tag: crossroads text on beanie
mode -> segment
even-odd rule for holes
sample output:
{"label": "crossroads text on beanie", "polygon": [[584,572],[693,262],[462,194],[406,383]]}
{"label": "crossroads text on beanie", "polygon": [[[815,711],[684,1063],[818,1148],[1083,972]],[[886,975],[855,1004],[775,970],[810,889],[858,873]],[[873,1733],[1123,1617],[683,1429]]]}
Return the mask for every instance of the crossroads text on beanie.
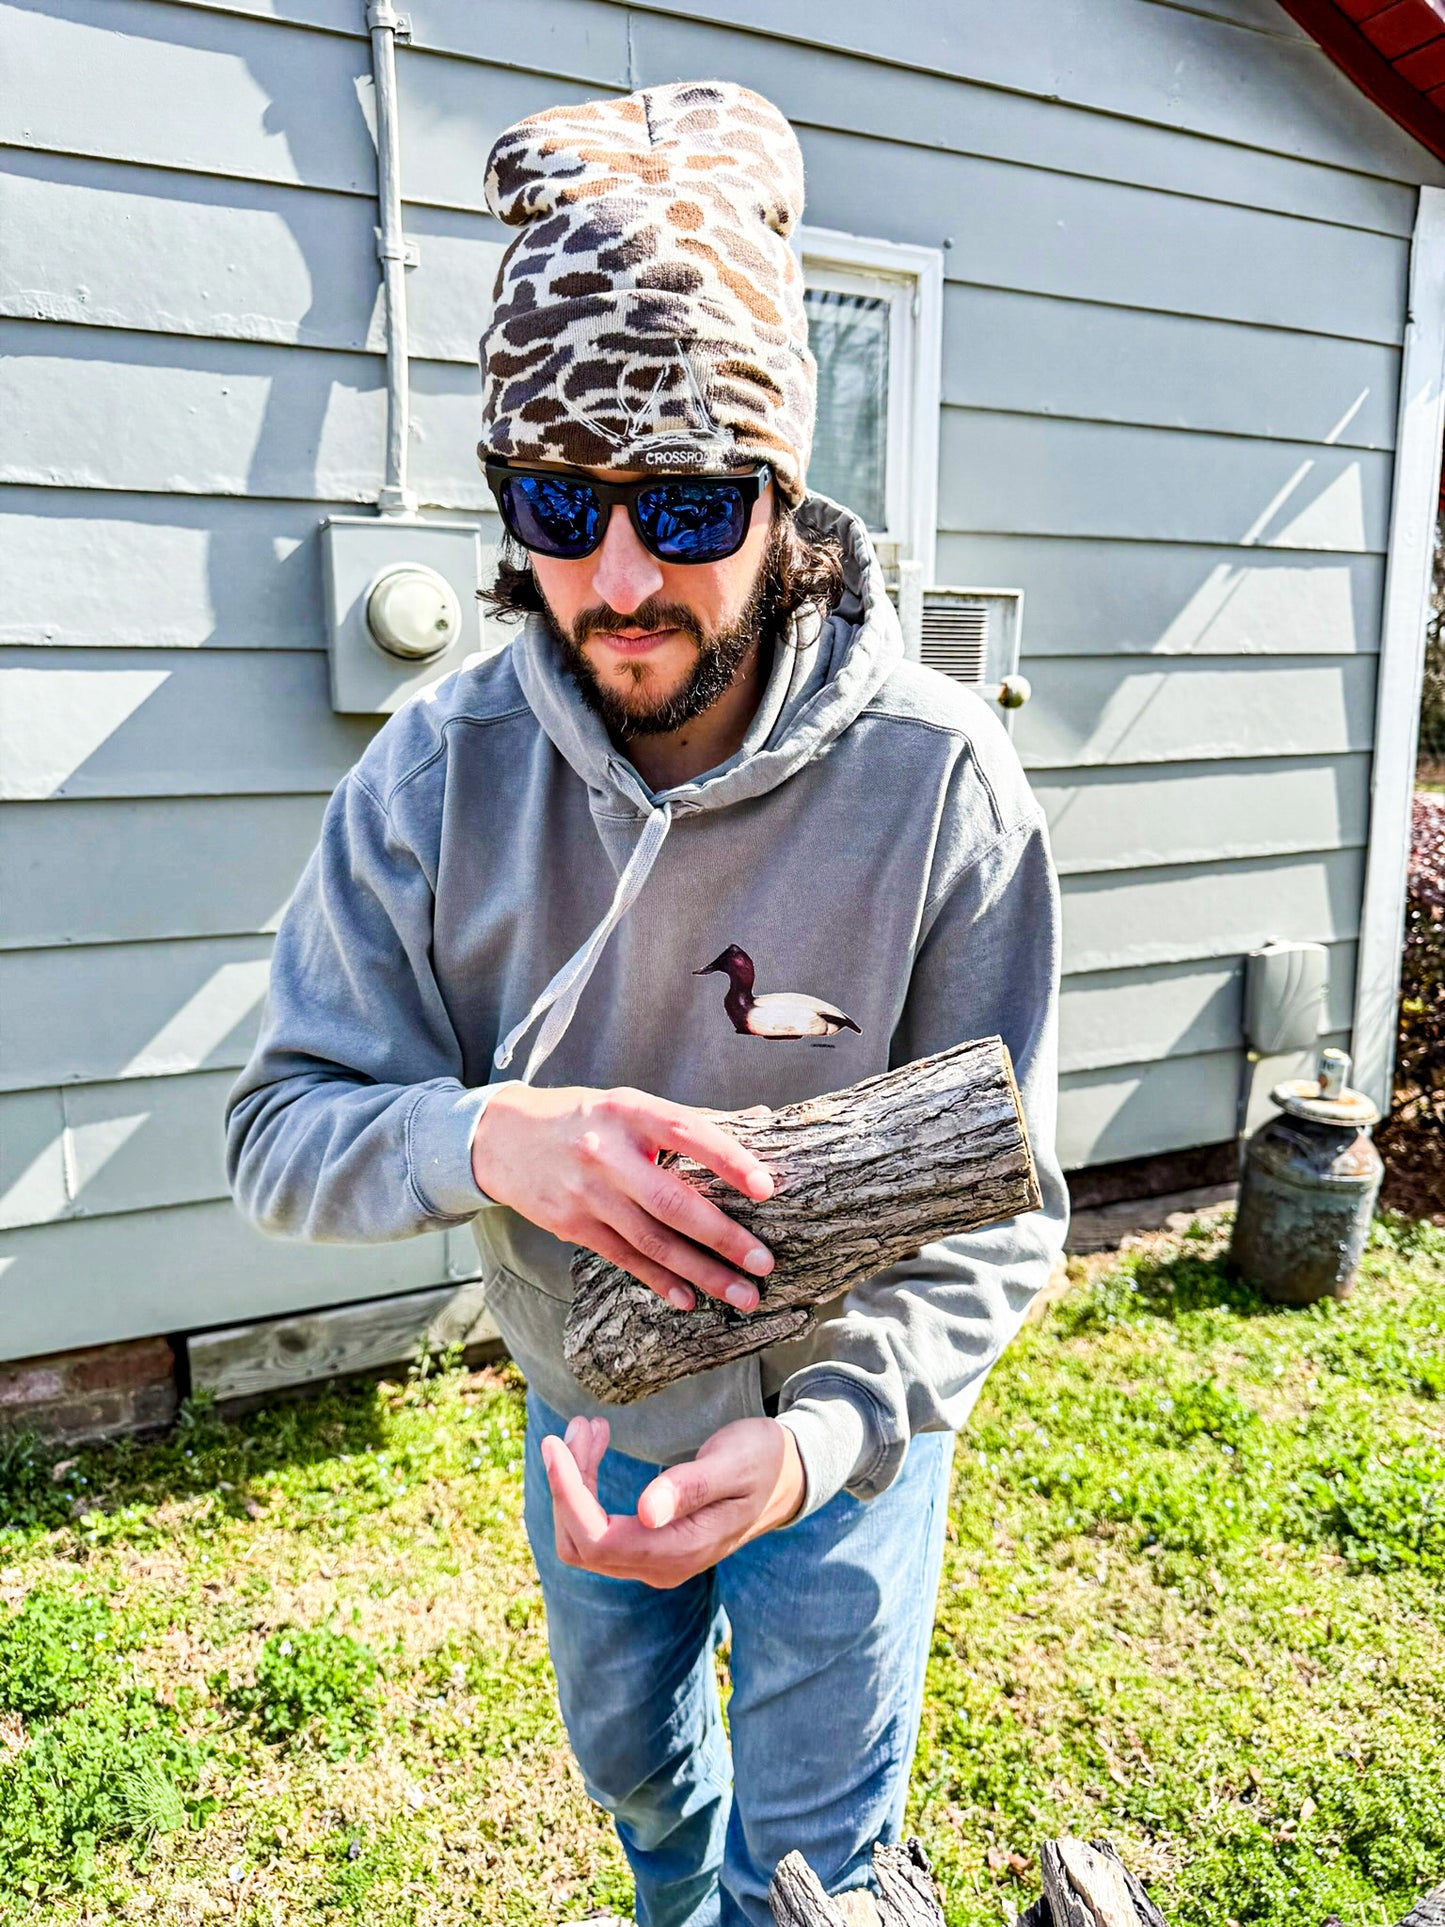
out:
{"label": "crossroads text on beanie", "polygon": [[489,158],[485,193],[490,211],[519,232],[498,273],[492,322],[481,342],[484,410],[483,455],[592,468],[686,473],[769,462],[785,500],[800,502],[814,425],[816,366],[808,349],[801,269],[787,241],[803,213],[803,166],[797,140],[783,115],[761,96],[733,83],[704,80],[649,88],[623,98],[556,108],[525,118],[500,136]]}

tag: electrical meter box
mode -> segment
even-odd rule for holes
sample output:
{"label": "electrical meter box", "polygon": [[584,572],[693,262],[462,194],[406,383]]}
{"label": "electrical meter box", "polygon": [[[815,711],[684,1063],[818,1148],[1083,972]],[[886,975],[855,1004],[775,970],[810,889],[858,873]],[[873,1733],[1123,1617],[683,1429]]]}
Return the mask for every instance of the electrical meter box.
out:
{"label": "electrical meter box", "polygon": [[321,530],[333,710],[355,714],[391,714],[419,690],[437,681],[487,646],[491,625],[482,622],[476,596],[484,571],[494,570],[497,550],[481,544],[476,526],[377,516],[335,516]]}
{"label": "electrical meter box", "polygon": [[1244,1033],[1247,1047],[1260,1056],[1280,1055],[1314,1048],[1323,1025],[1328,989],[1328,952],[1323,944],[1272,940],[1245,958],[1244,991]]}

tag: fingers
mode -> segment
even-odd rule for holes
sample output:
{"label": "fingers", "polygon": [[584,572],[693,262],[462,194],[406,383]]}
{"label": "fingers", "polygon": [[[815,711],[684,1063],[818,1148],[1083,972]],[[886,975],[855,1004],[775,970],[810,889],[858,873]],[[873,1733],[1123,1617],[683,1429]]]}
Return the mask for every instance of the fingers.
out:
{"label": "fingers", "polygon": [[729,1490],[717,1488],[719,1484],[706,1464],[695,1461],[668,1468],[649,1484],[639,1497],[637,1515],[644,1525],[654,1530],[671,1525],[723,1497],[734,1496]]}
{"label": "fingers", "polygon": [[693,1309],[696,1301],[694,1291],[681,1276],[663,1266],[652,1264],[632,1247],[628,1240],[609,1225],[598,1222],[573,1233],[573,1240],[596,1252],[644,1284],[675,1309],[685,1311]]}
{"label": "fingers", "polygon": [[593,1490],[589,1489],[575,1458],[563,1440],[548,1435],[542,1442],[542,1454],[553,1501],[558,1556],[570,1563],[586,1560],[589,1551],[606,1532],[608,1519]]}
{"label": "fingers", "polygon": [[662,1144],[667,1148],[681,1152],[711,1171],[743,1195],[759,1202],[772,1198],[774,1190],[773,1180],[765,1165],[755,1154],[701,1112],[687,1107],[662,1106],[664,1112]]}
{"label": "fingers", "polygon": [[663,1151],[683,1153],[746,1195],[761,1200],[771,1195],[774,1183],[759,1159],[701,1110],[627,1090],[608,1092],[589,1111],[596,1125],[575,1140],[580,1175],[574,1194],[604,1230],[571,1231],[569,1235],[630,1272],[677,1310],[693,1309],[696,1290],[746,1313],[756,1308],[760,1295],[752,1280],[768,1276],[775,1263],[765,1244],[656,1157]]}
{"label": "fingers", "polygon": [[564,1436],[564,1442],[574,1458],[587,1488],[595,1498],[597,1494],[598,1472],[610,1438],[610,1426],[605,1418],[590,1419],[580,1415],[568,1423]]}
{"label": "fingers", "polygon": [[[746,1312],[754,1309],[760,1299],[755,1281],[741,1275],[689,1235],[680,1235],[672,1227],[677,1216],[690,1218],[697,1215],[654,1183],[645,1207],[620,1196],[606,1209],[610,1222],[634,1251],[668,1277],[664,1296],[679,1309],[683,1308],[672,1279],[682,1279],[684,1289],[691,1285]],[[771,1270],[771,1255],[755,1238],[716,1212],[728,1234],[727,1242],[746,1255],[750,1269]],[[711,1210],[695,1193],[689,1193],[691,1204]],[[676,1181],[684,1192],[687,1187]]]}

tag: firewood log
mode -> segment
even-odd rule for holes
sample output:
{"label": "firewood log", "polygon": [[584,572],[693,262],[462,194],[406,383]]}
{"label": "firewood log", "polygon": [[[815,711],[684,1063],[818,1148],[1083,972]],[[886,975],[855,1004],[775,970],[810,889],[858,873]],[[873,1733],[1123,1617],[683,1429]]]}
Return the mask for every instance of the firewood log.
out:
{"label": "firewood log", "polygon": [[1044,1843],[1039,1852],[1044,1894],[1018,1917],[1018,1927],[1165,1927],[1164,1919],[1139,1881],[1122,1863],[1111,1842],[1100,1838],[1087,1844],[1066,1837]]}
{"label": "firewood log", "polygon": [[775,1254],[775,1269],[761,1284],[759,1309],[745,1315],[698,1292],[695,1310],[677,1312],[644,1285],[593,1252],[579,1251],[571,1266],[575,1290],[565,1333],[563,1356],[579,1383],[604,1402],[632,1403],[685,1376],[736,1360],[801,1332],[811,1320],[812,1307],[837,1297],[932,1240],[973,1230],[1038,1208],[1040,1195],[1009,1055],[1000,1038],[970,1042],[759,1118],[730,1118],[724,1126],[759,1157],[775,1178],[775,1196],[763,1204],[743,1198],[706,1169],[681,1156],[665,1160],[694,1187],[758,1237]]}
{"label": "firewood log", "polygon": [[1423,1897],[1400,1924],[1400,1927],[1445,1927],[1445,1883],[1441,1883]]}
{"label": "firewood log", "polygon": [[910,1838],[905,1845],[874,1845],[873,1862],[876,1894],[860,1888],[830,1897],[801,1853],[792,1851],[776,1868],[767,1898],[778,1927],[860,1927],[869,1920],[878,1927],[945,1927],[945,1920],[926,1853],[917,1838]]}

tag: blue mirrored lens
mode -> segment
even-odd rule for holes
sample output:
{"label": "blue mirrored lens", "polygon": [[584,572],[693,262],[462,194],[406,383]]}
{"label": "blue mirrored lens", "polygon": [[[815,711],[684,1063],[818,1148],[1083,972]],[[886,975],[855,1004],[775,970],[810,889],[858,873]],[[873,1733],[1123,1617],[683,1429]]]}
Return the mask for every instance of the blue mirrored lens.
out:
{"label": "blue mirrored lens", "polygon": [[521,475],[509,477],[505,485],[506,510],[513,534],[527,547],[555,557],[579,557],[590,552],[600,540],[603,513],[597,496],[586,483],[562,476]]}
{"label": "blue mirrored lens", "polygon": [[701,563],[720,558],[739,549],[746,533],[747,509],[741,489],[727,481],[688,482],[679,479],[642,491],[637,498],[637,516],[653,553],[663,560]]}

